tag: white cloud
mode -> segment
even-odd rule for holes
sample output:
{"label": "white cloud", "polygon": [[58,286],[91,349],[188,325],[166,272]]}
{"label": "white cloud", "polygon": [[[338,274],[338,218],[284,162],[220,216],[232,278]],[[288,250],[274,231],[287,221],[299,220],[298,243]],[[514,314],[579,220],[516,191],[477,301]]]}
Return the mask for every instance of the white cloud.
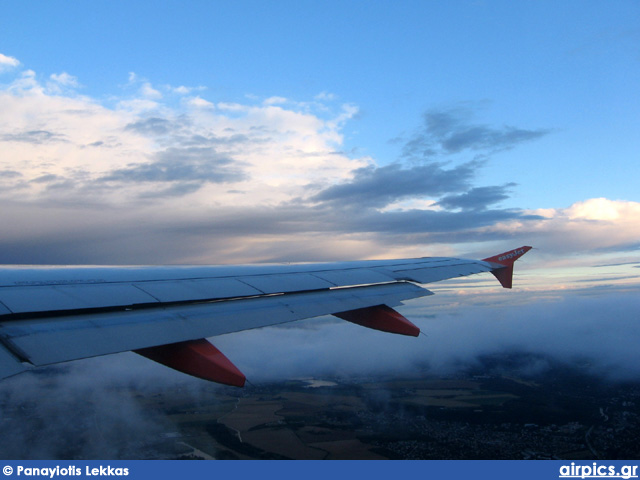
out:
{"label": "white cloud", "polygon": [[79,85],[76,77],[69,74],[65,72],[58,74],[52,74],[50,77],[51,80],[61,85],[69,87],[78,87]]}
{"label": "white cloud", "polygon": [[333,101],[336,99],[336,95],[331,93],[325,92],[323,91],[315,96],[314,99],[318,101]]}
{"label": "white cloud", "polygon": [[187,103],[191,106],[197,108],[207,108],[211,109],[215,108],[215,105],[211,102],[208,101],[204,99],[199,96],[195,96],[197,97],[192,97],[187,99]]}
{"label": "white cloud", "polygon": [[117,105],[118,109],[132,113],[138,115],[142,115],[150,111],[156,110],[160,108],[160,104],[152,99],[142,98],[135,98],[126,100],[119,101]]}
{"label": "white cloud", "polygon": [[566,211],[566,215],[572,220],[582,220],[611,221],[632,219],[632,221],[637,221],[640,217],[640,203],[627,201],[616,201],[603,198],[595,198],[581,202],[575,203]]}
{"label": "white cloud", "polygon": [[151,99],[158,99],[162,98],[162,96],[161,92],[157,90],[152,87],[151,83],[147,82],[144,82],[140,89],[141,95],[146,98]]}
{"label": "white cloud", "polygon": [[[307,184],[324,185],[347,179],[354,170],[370,163],[369,159],[351,158],[337,152],[342,140],[334,118],[322,118],[313,113],[275,105],[224,103],[214,104],[199,96],[185,99],[185,104],[192,108],[185,110],[164,103],[161,94],[148,82],[131,73],[128,80],[139,85],[138,95],[118,100],[115,108],[109,108],[90,98],[42,87],[34,71],[25,71],[0,93],[0,127],[3,156],[0,160],[0,171],[17,172],[20,177],[0,177],[0,198],[13,199],[19,187],[22,199],[46,205],[51,201],[95,205],[128,205],[141,210],[146,198],[153,198],[159,212],[167,213],[160,205],[170,205],[171,211],[178,212],[188,205],[205,215],[209,208],[273,205],[307,195]],[[61,86],[78,86],[77,78],[64,72],[50,76],[51,82]],[[198,179],[194,172],[224,178],[224,184]],[[155,166],[157,161],[170,158],[172,162]],[[130,174],[128,181],[126,172],[137,172],[135,179]]]}
{"label": "white cloud", "polygon": [[[629,201],[612,200],[604,198],[595,198],[575,203],[567,208],[549,209],[540,212],[546,219],[537,221],[520,222],[517,231],[519,236],[529,236],[532,242],[537,242],[539,247],[557,252],[571,252],[575,253],[586,252],[637,245],[640,241],[640,203]],[[533,214],[539,213],[534,210]]]}
{"label": "white cloud", "polygon": [[179,86],[177,87],[168,87],[175,93],[177,93],[181,95],[186,95],[190,93],[192,89],[185,86]]}
{"label": "white cloud", "polygon": [[276,105],[283,104],[287,103],[287,99],[283,97],[274,96],[268,98],[264,100],[263,104],[266,105]]}
{"label": "white cloud", "polygon": [[224,111],[235,112],[241,112],[249,110],[247,106],[236,103],[226,102],[220,102],[217,104],[217,108]]}
{"label": "white cloud", "polygon": [[20,63],[16,58],[9,56],[0,53],[0,73],[6,70],[9,70],[18,66]]}
{"label": "white cloud", "polygon": [[575,258],[577,262],[583,256],[589,256],[593,260],[597,254],[612,250],[631,251],[640,249],[640,202],[614,200],[603,198],[593,198],[575,203],[565,208],[551,208],[530,210],[523,212],[540,218],[524,218],[496,223],[478,230],[483,236],[505,237],[510,238],[512,242],[522,242],[539,248],[546,261],[552,256],[562,255],[566,258]]}
{"label": "white cloud", "polygon": [[44,93],[44,87],[37,81],[35,72],[29,69],[21,72],[19,76],[9,85],[7,89],[8,91],[19,95],[26,92],[31,94]]}
{"label": "white cloud", "polygon": [[330,122],[329,123],[330,128],[335,130],[339,130],[343,127],[345,123],[352,119],[353,117],[359,113],[359,108],[352,104],[343,104],[341,108],[342,110],[341,114],[339,115]]}

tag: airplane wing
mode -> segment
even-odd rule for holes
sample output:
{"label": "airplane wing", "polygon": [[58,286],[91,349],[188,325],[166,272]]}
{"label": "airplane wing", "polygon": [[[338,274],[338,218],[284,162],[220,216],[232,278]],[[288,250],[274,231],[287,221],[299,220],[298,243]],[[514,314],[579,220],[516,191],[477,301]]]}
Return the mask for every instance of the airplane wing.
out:
{"label": "airplane wing", "polygon": [[407,300],[433,294],[420,284],[491,271],[505,288],[511,288],[514,261],[532,248],[526,246],[482,260],[436,257],[412,259],[305,264],[235,266],[107,267],[37,267],[13,266],[0,268],[0,378],[12,376],[32,367],[127,351],[132,351],[186,373],[209,380],[236,386],[243,386],[246,378],[224,355],[204,338],[331,314],[348,321],[387,332],[417,336],[420,330],[392,308]]}

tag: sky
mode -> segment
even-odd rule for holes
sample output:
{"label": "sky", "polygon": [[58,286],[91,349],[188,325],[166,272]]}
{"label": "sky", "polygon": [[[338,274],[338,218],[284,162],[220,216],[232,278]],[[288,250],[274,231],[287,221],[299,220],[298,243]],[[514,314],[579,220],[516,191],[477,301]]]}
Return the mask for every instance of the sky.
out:
{"label": "sky", "polygon": [[640,100],[637,95],[640,56],[637,2],[450,2],[161,2],[93,2],[72,5],[55,2],[3,2],[0,23],[0,191],[4,229],[0,241],[0,263],[111,264],[222,263],[278,261],[311,261],[434,255],[487,256],[525,243],[539,248],[541,261],[606,254],[606,263],[637,262],[640,205],[637,192]]}
{"label": "sky", "polygon": [[[588,361],[592,371],[616,379],[640,379],[637,348],[640,251],[640,95],[640,4],[635,1],[396,1],[234,1],[119,1],[68,2],[48,1],[0,3],[0,264],[201,264],[352,260],[440,255],[483,258],[526,244],[536,248],[518,261],[513,291],[504,291],[490,275],[429,285],[436,295],[400,308],[430,336],[412,342],[333,321],[306,321],[286,330],[266,329],[220,337],[215,343],[254,381],[317,373],[344,373],[345,357],[351,374],[377,372],[381,364],[403,371],[421,365],[444,374],[483,355],[515,349],[571,363]],[[128,382],[127,370],[155,380],[168,370],[128,353],[113,360],[78,362],[70,367],[81,385],[95,385],[95,370],[110,382]],[[2,386],[0,394],[12,396],[33,379],[25,375]],[[63,403],[70,382],[64,377],[58,388]],[[373,345],[381,357],[367,356]]]}

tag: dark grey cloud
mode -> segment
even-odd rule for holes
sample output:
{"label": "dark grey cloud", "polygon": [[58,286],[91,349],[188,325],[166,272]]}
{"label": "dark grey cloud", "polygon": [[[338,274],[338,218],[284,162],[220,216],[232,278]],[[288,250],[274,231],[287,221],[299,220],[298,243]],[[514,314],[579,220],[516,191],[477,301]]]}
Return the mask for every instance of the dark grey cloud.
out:
{"label": "dark grey cloud", "polygon": [[[462,243],[511,239],[509,232],[489,232],[482,228],[500,222],[516,219],[524,222],[535,218],[515,209],[488,209],[481,211],[463,211],[459,212],[426,210],[390,211],[383,212],[373,209],[338,208],[330,205],[310,206],[297,204],[290,204],[273,207],[256,207],[249,209],[225,209],[202,218],[173,222],[156,235],[160,238],[179,238],[182,243],[173,250],[174,255],[185,254],[189,251],[197,251],[198,245],[211,252],[218,243],[227,245],[229,240],[242,244],[247,238],[258,239],[271,239],[269,246],[261,246],[260,255],[263,260],[273,262],[339,260],[353,259],[353,252],[336,251],[327,246],[332,244],[332,239],[347,236],[374,241],[382,251],[387,246],[445,243]],[[250,243],[247,247],[247,252],[257,253],[256,244]],[[317,238],[307,246],[300,238]]]}
{"label": "dark grey cloud", "polygon": [[260,142],[268,140],[266,139],[250,138],[248,135],[233,133],[225,136],[207,135],[195,134],[182,136],[176,139],[181,146],[188,147],[226,146],[228,147],[239,144],[244,144]]}
{"label": "dark grey cloud", "polygon": [[464,241],[472,241],[472,233],[474,229],[491,225],[500,221],[523,218],[522,212],[516,209],[501,209],[477,211],[468,211],[456,212],[413,209],[415,210],[391,212],[377,212],[373,211],[344,223],[344,228],[364,232],[390,233],[395,235],[410,234],[427,234],[431,235],[438,234],[438,241],[458,239],[456,233],[463,232],[470,237]]}
{"label": "dark grey cloud", "polygon": [[134,164],[126,168],[115,170],[100,180],[107,182],[170,182],[187,181],[203,184],[207,182],[216,183],[237,182],[246,178],[246,174],[242,172],[240,164],[229,157],[219,153],[213,147],[171,147],[154,154],[153,161],[146,163]]}
{"label": "dark grey cloud", "polygon": [[3,134],[0,138],[4,141],[21,142],[35,144],[41,144],[55,142],[67,142],[65,135],[45,130],[31,130],[13,134]]}
{"label": "dark grey cloud", "polygon": [[432,163],[410,167],[394,164],[382,167],[369,167],[357,170],[350,182],[332,186],[315,195],[311,200],[323,202],[338,202],[348,204],[366,205],[370,207],[381,207],[398,200],[415,197],[436,197],[447,193],[463,191],[468,188],[473,177],[480,163],[473,161],[447,169],[440,163]]}
{"label": "dark grey cloud", "polygon": [[[513,148],[521,143],[539,138],[550,132],[545,129],[530,130],[508,126],[498,128],[472,122],[473,110],[465,105],[456,108],[427,111],[424,115],[424,122],[419,131],[406,141],[403,147],[402,161],[382,167],[368,167],[356,171],[351,181],[326,188],[312,197],[312,201],[355,206],[359,208],[380,208],[401,200],[414,199],[438,200],[437,205],[447,210],[485,210],[489,206],[509,198],[509,190],[514,184],[499,186],[474,186],[473,181],[477,171],[484,162],[488,161],[488,155],[497,151]],[[473,160],[454,166],[433,159],[442,159],[462,152],[473,154]],[[407,165],[407,160],[413,161]]]}
{"label": "dark grey cloud", "polygon": [[246,135],[237,133],[232,129],[227,127],[224,131],[227,135],[216,135],[211,132],[205,133],[194,133],[191,120],[188,116],[183,115],[171,120],[159,117],[152,117],[136,121],[125,126],[125,131],[132,131],[143,135],[157,137],[164,137],[164,141],[168,141],[179,147],[213,147],[223,145],[228,146],[236,144],[243,144],[258,141],[262,141],[254,137],[252,138]]}
{"label": "dark grey cloud", "polygon": [[204,236],[215,235],[236,235],[240,237],[256,235],[268,235],[306,233],[338,234],[361,233],[392,234],[397,235],[423,233],[434,234],[441,232],[466,232],[501,221],[512,219],[530,219],[534,218],[516,209],[486,209],[480,212],[476,211],[455,212],[443,210],[430,210],[380,211],[373,209],[354,210],[350,207],[338,208],[328,205],[310,207],[305,205],[288,204],[271,207],[255,207],[248,209],[226,209],[198,220],[189,220],[183,223],[178,221],[173,226],[175,232],[182,231]]}
{"label": "dark grey cloud", "polygon": [[82,187],[82,179],[86,172],[76,171],[71,177],[67,177],[55,174],[45,174],[30,180],[30,182],[44,186],[46,191],[51,194],[50,200],[56,199],[61,201],[63,197],[72,202],[77,201],[77,197],[74,196],[78,193],[75,188]]}
{"label": "dark grey cloud", "polygon": [[0,179],[14,179],[23,177],[22,173],[16,171],[10,170],[2,170],[4,171],[0,171]]}
{"label": "dark grey cloud", "polygon": [[632,261],[630,262],[614,263],[595,265],[593,265],[594,268],[605,267],[621,266],[628,265],[634,265],[640,268],[640,261]]}
{"label": "dark grey cloud", "polygon": [[2,170],[0,173],[0,193],[5,194],[11,192],[12,195],[16,195],[17,191],[29,188],[29,181],[25,180],[23,174],[19,172],[12,170]]}
{"label": "dark grey cloud", "polygon": [[160,199],[174,197],[179,197],[193,193],[200,189],[202,186],[202,181],[183,181],[179,182],[172,182],[169,187],[158,189],[148,192],[143,192],[137,195],[139,199]]}
{"label": "dark grey cloud", "polygon": [[483,153],[490,153],[513,148],[519,144],[540,138],[550,133],[550,129],[524,129],[507,125],[498,128],[482,124],[472,124],[473,111],[465,106],[443,110],[429,110],[424,114],[422,127],[405,144],[403,150],[404,157],[420,159],[425,158],[431,158],[438,155],[447,155],[467,151]]}
{"label": "dark grey cloud", "polygon": [[[12,226],[11,235],[0,237],[0,264],[165,264],[188,263],[236,263],[258,258],[264,261],[301,261],[346,260],[381,252],[388,246],[481,241],[486,240],[495,241],[508,238],[508,233],[485,232],[480,228],[515,218],[526,222],[526,216],[517,210],[495,209],[456,212],[415,210],[382,212],[375,209],[354,209],[325,204],[312,206],[296,203],[267,206],[208,208],[197,211],[172,210],[170,203],[165,203],[162,213],[149,202],[145,208],[125,206],[120,208],[71,205],[55,202],[46,208],[30,205],[13,205],[10,216],[7,212],[0,212],[0,221]],[[343,236],[370,241],[377,246],[375,251],[352,251],[333,248]],[[188,184],[168,183],[163,188],[187,188]]]}
{"label": "dark grey cloud", "polygon": [[475,187],[463,194],[443,196],[436,204],[446,209],[479,210],[484,210],[489,206],[500,202],[509,198],[508,190],[517,184],[511,183],[501,186],[497,186]]}
{"label": "dark grey cloud", "polygon": [[164,118],[158,117],[151,117],[130,123],[125,126],[125,130],[132,131],[146,135],[155,135],[157,136],[170,134],[175,132],[176,124]]}
{"label": "dark grey cloud", "polygon": [[36,183],[46,184],[54,182],[57,182],[63,179],[61,176],[53,174],[46,174],[31,180],[31,182]]}
{"label": "dark grey cloud", "polygon": [[125,168],[115,170],[98,180],[96,188],[104,188],[104,184],[133,183],[157,184],[152,190],[139,193],[138,199],[158,199],[183,196],[198,191],[205,183],[230,183],[249,179],[243,169],[243,165],[227,153],[221,153],[219,149],[227,151],[234,146],[250,143],[256,141],[243,134],[237,134],[231,129],[224,130],[228,135],[219,136],[212,133],[194,133],[192,121],[186,114],[175,118],[149,117],[126,125],[125,130],[147,136],[156,137],[168,147],[152,155],[149,162],[132,164]]}

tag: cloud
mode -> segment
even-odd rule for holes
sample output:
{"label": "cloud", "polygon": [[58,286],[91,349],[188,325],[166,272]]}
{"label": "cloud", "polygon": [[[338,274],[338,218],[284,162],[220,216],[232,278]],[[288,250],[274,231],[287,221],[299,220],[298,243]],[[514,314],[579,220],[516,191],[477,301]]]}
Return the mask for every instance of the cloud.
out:
{"label": "cloud", "polygon": [[[306,103],[280,97],[248,98],[244,103],[214,102],[204,99],[195,106],[189,97],[175,98],[170,87],[163,87],[164,97],[140,89],[153,83],[132,73],[120,96],[113,96],[107,104],[64,88],[55,93],[40,82],[34,71],[17,73],[0,91],[0,173],[1,223],[15,226],[0,239],[0,262],[47,263],[225,263],[278,260],[321,260],[464,253],[512,246],[514,241],[537,245],[549,252],[590,251],[599,248],[633,248],[638,216],[635,205],[603,199],[545,211],[499,207],[516,187],[512,182],[502,185],[478,185],[478,173],[494,150],[514,147],[544,135],[549,131],[487,126],[472,120],[472,109],[428,110],[421,132],[406,141],[404,151],[414,153],[382,166],[373,158],[344,153],[344,127],[357,118],[359,108],[348,103],[334,104],[335,96],[324,94]],[[78,84],[75,78],[64,71],[47,79],[67,88]],[[436,153],[438,162],[415,153],[426,145]]]}
{"label": "cloud", "polygon": [[436,204],[448,209],[477,210],[484,210],[489,205],[501,202],[510,197],[507,193],[508,189],[515,186],[514,182],[501,186],[475,187],[462,194],[456,195],[448,195],[440,199]]}
{"label": "cloud", "polygon": [[[88,193],[92,203],[121,204],[149,195],[148,182],[155,181],[164,183],[190,181],[190,185],[163,186],[161,190],[169,192],[199,193],[198,185],[224,182],[233,184],[234,195],[228,196],[225,191],[211,190],[201,193],[207,202],[236,206],[239,200],[248,205],[258,205],[263,202],[280,202],[300,195],[309,181],[331,182],[334,178],[343,179],[353,170],[363,166],[367,161],[349,158],[336,150],[342,140],[335,119],[343,117],[344,111],[332,116],[323,110],[324,119],[308,110],[287,109],[274,105],[234,105],[221,112],[211,108],[186,109],[159,103],[163,99],[148,91],[137,96],[115,101],[116,108],[106,107],[89,98],[62,94],[50,95],[32,72],[18,78],[0,93],[4,110],[0,113],[0,135],[7,165],[20,164],[20,172],[26,181],[46,175],[55,175],[75,182],[76,188],[65,193],[67,203],[75,194],[79,201],[86,201]],[[46,201],[50,191],[32,185],[28,196],[35,201]],[[123,182],[128,185],[114,197],[113,189],[105,188],[104,179]],[[130,83],[146,88],[152,84],[130,74]],[[71,76],[61,74],[54,77],[59,83],[72,84]],[[46,144],[66,142],[64,149]],[[203,99],[197,106],[213,106]]]}
{"label": "cloud", "polygon": [[284,104],[288,102],[287,98],[283,97],[274,96],[266,99],[263,102],[264,105],[275,105]]}
{"label": "cloud", "polygon": [[172,399],[175,391],[179,391],[182,402],[195,405],[221,387],[207,384],[152,363],[132,353],[128,353],[46,368],[7,379],[0,384],[0,402],[5,413],[0,420],[0,427],[13,434],[0,437],[0,457],[5,458],[34,459],[90,459],[109,458],[132,459],[165,457],[172,448],[175,441],[164,439],[163,434],[176,431],[177,427],[159,405],[153,406],[147,400],[161,394]]}
{"label": "cloud", "polygon": [[[309,320],[284,327],[255,330],[214,338],[213,342],[254,382],[270,381],[309,376],[379,376],[387,374],[408,374],[420,370],[436,375],[451,375],[477,365],[484,356],[512,353],[527,354],[536,359],[544,358],[587,370],[591,374],[614,380],[640,380],[640,355],[636,343],[640,330],[636,320],[640,302],[637,291],[630,294],[588,295],[569,294],[549,299],[534,296],[524,304],[517,302],[511,303],[505,298],[489,305],[465,304],[462,299],[450,296],[434,308],[432,298],[414,301],[398,309],[420,327],[427,337],[409,338],[380,332],[334,320]],[[519,373],[544,373],[545,367],[529,369],[519,364]]]}
{"label": "cloud", "polygon": [[213,103],[206,100],[198,96],[190,98],[187,101],[190,106],[197,108],[203,108],[212,109],[216,107]]}
{"label": "cloud", "polygon": [[[374,232],[394,236],[393,242],[403,242],[428,244],[435,243],[460,243],[478,241],[476,231],[480,228],[500,222],[513,219],[522,219],[522,214],[519,210],[499,209],[494,210],[451,212],[452,211],[416,210],[389,212],[372,212],[345,223],[345,228],[351,228],[356,231]],[[405,240],[398,238],[406,234],[414,234]]]}
{"label": "cloud", "polygon": [[314,98],[315,100],[320,101],[332,101],[336,100],[337,96],[335,94],[324,91],[317,94]]}
{"label": "cloud", "polygon": [[0,73],[11,69],[17,67],[20,63],[16,58],[9,56],[0,53]]}
{"label": "cloud", "polygon": [[158,135],[156,136],[166,135],[174,132],[174,129],[179,128],[175,123],[165,118],[159,117],[148,117],[146,118],[138,119],[134,122],[130,123],[125,126],[125,130],[134,131],[143,135]]}
{"label": "cloud", "polygon": [[4,142],[24,142],[39,145],[47,143],[65,141],[65,137],[64,135],[45,130],[29,130],[31,131],[26,131],[8,134],[3,134],[1,137]]}
{"label": "cloud", "polygon": [[195,147],[179,148],[173,147],[154,154],[154,161],[149,163],[134,164],[122,169],[118,169],[98,180],[105,182],[160,182],[164,183],[190,181],[200,184],[205,182],[220,183],[238,182],[246,178],[241,169],[239,164],[226,156],[220,154],[210,147]]}
{"label": "cloud", "polygon": [[140,90],[141,95],[146,98],[153,99],[158,99],[162,98],[162,96],[161,92],[157,90],[152,87],[151,83],[147,82],[144,82],[141,87]]}
{"label": "cloud", "polygon": [[427,111],[424,115],[422,128],[409,138],[403,148],[403,156],[417,159],[454,154],[466,151],[492,153],[497,151],[508,150],[526,142],[538,139],[550,133],[551,129],[524,129],[506,125],[500,128],[479,124],[472,123],[473,111],[469,106],[462,105],[453,108]]}
{"label": "cloud", "polygon": [[486,233],[499,235],[508,234],[514,238],[525,239],[545,251],[556,254],[594,254],[608,250],[633,251],[640,247],[639,229],[640,221],[640,203],[631,201],[612,200],[604,198],[595,198],[577,202],[565,208],[541,209],[526,211],[534,216],[529,221],[514,220],[494,225],[486,229]]}
{"label": "cloud", "polygon": [[78,87],[79,85],[77,78],[65,72],[58,74],[52,74],[50,77],[51,80],[61,85],[68,87]]}
{"label": "cloud", "polygon": [[331,186],[311,198],[316,201],[333,202],[339,202],[351,205],[381,207],[403,198],[421,196],[439,196],[446,193],[460,191],[468,188],[478,166],[478,162],[469,162],[446,170],[442,164],[432,163],[407,168],[399,164],[393,164],[382,167],[375,167],[371,166],[355,171],[351,181]]}
{"label": "cloud", "polygon": [[186,95],[195,91],[203,91],[208,89],[204,86],[190,87],[182,85],[175,87],[168,85],[164,88],[173,93],[180,95]]}
{"label": "cloud", "polygon": [[603,198],[595,198],[589,200],[573,204],[565,213],[571,220],[604,221],[615,221],[621,219],[630,217],[637,218],[640,216],[640,206],[637,202],[623,201],[614,201]]}

